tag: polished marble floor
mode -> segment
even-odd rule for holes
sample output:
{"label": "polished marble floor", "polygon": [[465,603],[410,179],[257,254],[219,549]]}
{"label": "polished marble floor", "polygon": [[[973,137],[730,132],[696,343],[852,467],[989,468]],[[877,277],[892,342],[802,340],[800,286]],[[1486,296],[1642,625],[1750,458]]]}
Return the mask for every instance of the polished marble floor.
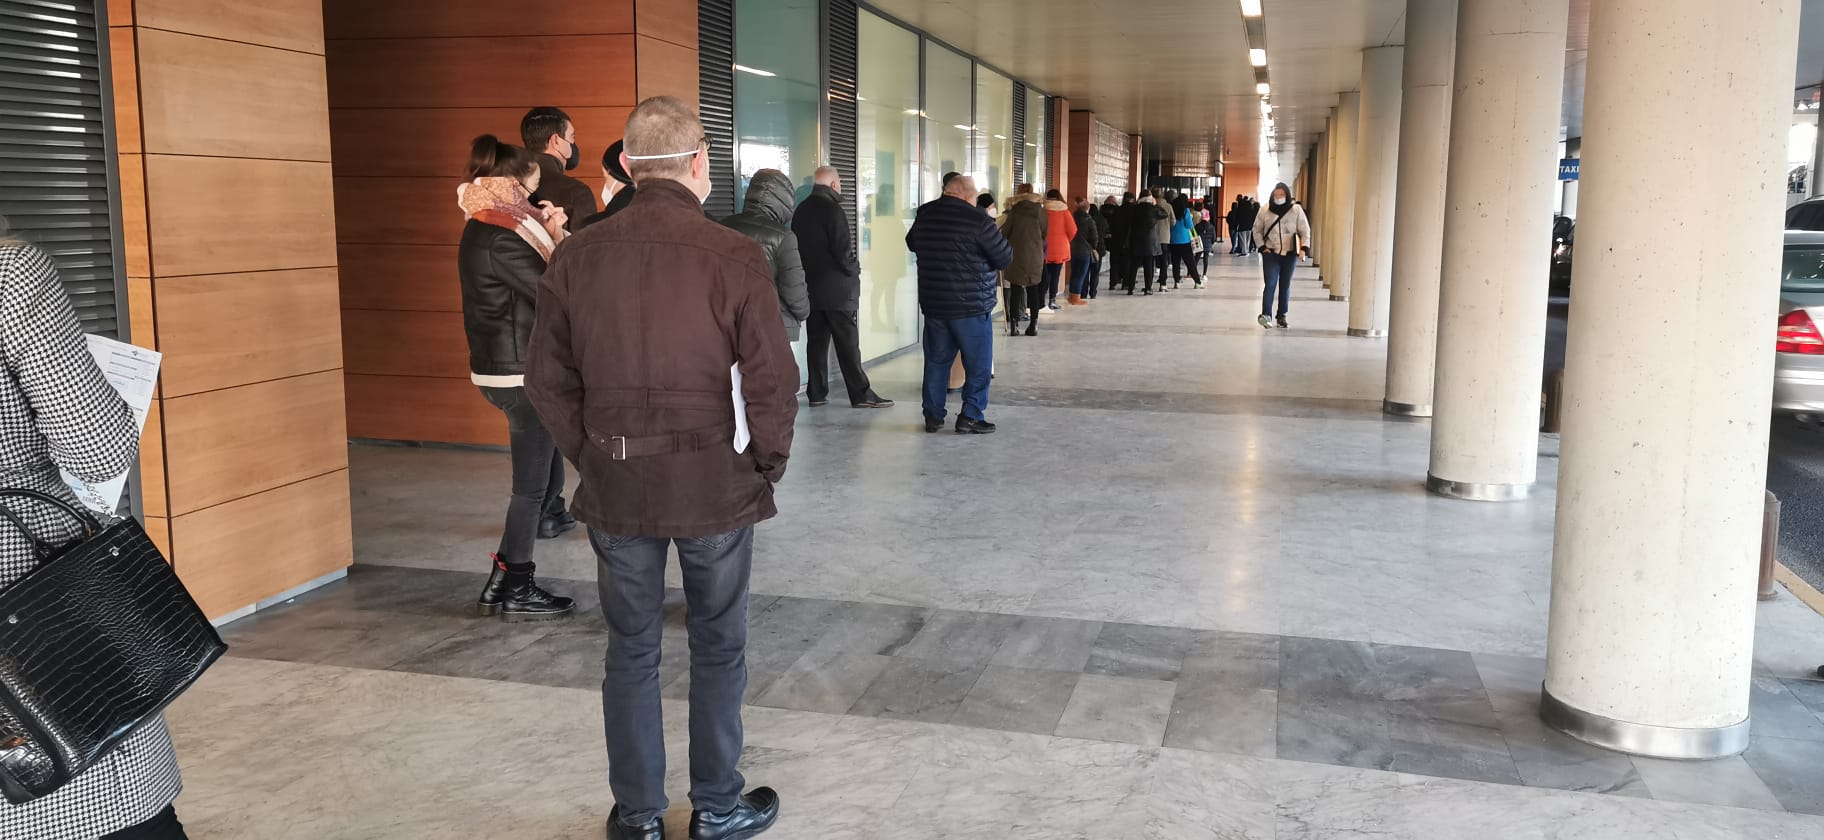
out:
{"label": "polished marble floor", "polygon": [[[1535,718],[1545,634],[1557,441],[1542,437],[1539,496],[1511,506],[1447,502],[1423,493],[1428,426],[1380,417],[1384,344],[1343,337],[1346,309],[1301,282],[1289,332],[1253,327],[1254,265],[1221,268],[1211,289],[1147,298],[1112,297],[1044,319],[1038,338],[999,338],[991,438],[920,434],[914,357],[877,368],[876,389],[903,401],[897,410],[805,409],[778,519],[759,529],[754,585],[746,774],[786,797],[778,838],[1689,838],[1824,837],[1824,685],[1805,676],[1824,656],[1824,621],[1788,596],[1759,608],[1754,746],[1745,756],[1698,764],[1637,760],[1587,747],[1549,731]],[[189,783],[180,807],[197,838],[596,837],[608,806],[596,689],[606,629],[593,613],[551,625],[506,625],[466,615],[498,531],[506,458],[484,451],[354,446],[352,454],[358,564],[348,579],[226,628],[233,651],[170,715]],[[594,562],[580,536],[541,545],[541,576],[592,606]],[[670,748],[680,758],[686,677],[681,633],[669,632],[663,678]],[[686,788],[681,758],[673,761],[674,796]]]}

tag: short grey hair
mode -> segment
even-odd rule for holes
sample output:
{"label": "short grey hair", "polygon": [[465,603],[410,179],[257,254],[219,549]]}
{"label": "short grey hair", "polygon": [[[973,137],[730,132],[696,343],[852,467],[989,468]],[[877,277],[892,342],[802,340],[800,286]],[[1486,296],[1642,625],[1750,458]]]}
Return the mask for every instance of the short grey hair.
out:
{"label": "short grey hair", "polygon": [[624,153],[630,158],[628,170],[636,183],[649,178],[681,178],[689,175],[693,157],[688,156],[647,160],[632,160],[638,156],[674,154],[698,149],[705,142],[706,134],[696,109],[671,95],[648,98],[636,107],[627,121],[624,140]]}
{"label": "short grey hair", "polygon": [[813,179],[816,184],[828,186],[837,182],[840,178],[840,173],[835,167],[829,166],[821,166],[814,173]]}

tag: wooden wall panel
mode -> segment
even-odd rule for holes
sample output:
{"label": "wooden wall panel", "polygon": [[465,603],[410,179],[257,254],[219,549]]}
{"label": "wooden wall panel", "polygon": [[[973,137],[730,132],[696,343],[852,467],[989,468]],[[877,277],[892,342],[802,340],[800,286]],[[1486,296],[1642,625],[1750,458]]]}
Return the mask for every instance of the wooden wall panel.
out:
{"label": "wooden wall panel", "polygon": [[634,106],[634,38],[631,34],[574,36],[349,40],[328,43],[328,69],[331,101],[338,107],[478,107],[525,108],[530,103],[561,103],[565,107]]}
{"label": "wooden wall panel", "polygon": [[[347,467],[347,433],[341,371],[334,371],[166,399],[164,420],[170,509],[178,516]],[[186,550],[179,539],[179,552]]]}
{"label": "wooden wall panel", "polygon": [[325,66],[321,56],[143,28],[138,41],[145,150],[154,153],[324,161],[331,159]]}
{"label": "wooden wall panel", "polygon": [[643,35],[638,36],[637,88],[639,100],[662,95],[674,96],[694,105],[699,101],[700,70],[697,50]]}
{"label": "wooden wall panel", "polygon": [[469,352],[461,313],[354,310],[342,312],[346,370],[349,375],[368,374],[395,376],[444,377],[466,380],[470,373]]}
{"label": "wooden wall panel", "polygon": [[153,350],[158,350],[152,281],[149,277],[136,277],[130,275],[127,279],[127,304],[131,344]]}
{"label": "wooden wall panel", "polygon": [[[323,51],[323,21],[321,0],[137,0],[136,13],[140,27],[192,34],[321,55]],[[370,6],[382,6],[386,3],[371,3]]]}
{"label": "wooden wall panel", "polygon": [[635,12],[636,30],[638,34],[666,41],[696,51],[699,42],[698,11],[698,0],[637,0]]}
{"label": "wooden wall panel", "polygon": [[462,308],[460,284],[457,271],[457,247],[453,243],[447,246],[346,244],[339,246],[341,306],[350,310],[390,310],[444,312],[460,312]]}
{"label": "wooden wall panel", "polygon": [[348,471],[340,470],[176,518],[170,523],[170,539],[176,553],[174,567],[207,616],[218,617],[345,568],[354,561]]}
{"label": "wooden wall panel", "polygon": [[173,559],[173,553],[170,536],[170,519],[163,517],[149,515],[143,516],[143,525],[155,547],[160,551],[167,563],[171,563]]}
{"label": "wooden wall panel", "polygon": [[147,155],[147,187],[151,238],[155,242],[153,271],[161,276],[240,272],[333,265],[335,258],[331,169],[327,163]]}
{"label": "wooden wall panel", "polygon": [[333,267],[253,273],[157,278],[155,282],[159,313],[159,336],[166,361],[161,375],[166,398],[341,368],[342,350],[337,270]]}
{"label": "wooden wall panel", "polygon": [[634,0],[595,0],[539,6],[535,9],[495,0],[389,0],[377,3],[370,0],[321,0],[322,12],[329,39],[408,38],[439,38],[473,36],[522,36],[599,34],[626,34],[634,32]]}
{"label": "wooden wall panel", "polygon": [[135,38],[136,30],[128,26],[117,26],[109,29],[110,67],[117,150],[121,154],[136,154],[142,152],[138,76]]}
{"label": "wooden wall panel", "polygon": [[[333,109],[329,116],[336,176],[417,176],[445,178],[452,184],[461,180],[474,138],[488,132],[511,144],[520,145],[519,124],[528,108],[491,108]],[[599,160],[606,148],[621,137],[631,108],[564,108],[573,120],[584,158],[575,175],[599,174]]]}
{"label": "wooden wall panel", "polygon": [[338,240],[343,243],[453,245],[458,243],[466,220],[458,205],[456,188],[461,182],[459,178],[338,178],[334,182]]}
{"label": "wooden wall panel", "polygon": [[119,186],[120,214],[123,231],[124,260],[128,277],[151,277],[150,235],[148,228],[144,156],[136,154],[121,154],[116,157]]}
{"label": "wooden wall panel", "polygon": [[485,401],[476,386],[465,379],[351,375],[347,378],[349,436],[358,439],[437,441],[451,443],[504,446],[508,443],[506,423],[502,414]]}
{"label": "wooden wall panel", "polygon": [[107,0],[106,6],[109,27],[131,25],[134,21],[134,0]]}
{"label": "wooden wall panel", "polygon": [[142,508],[148,516],[168,516],[169,509],[166,487],[166,463],[162,416],[163,412],[163,400],[155,400],[149,409],[146,424],[141,436],[139,462],[141,473],[140,487]]}

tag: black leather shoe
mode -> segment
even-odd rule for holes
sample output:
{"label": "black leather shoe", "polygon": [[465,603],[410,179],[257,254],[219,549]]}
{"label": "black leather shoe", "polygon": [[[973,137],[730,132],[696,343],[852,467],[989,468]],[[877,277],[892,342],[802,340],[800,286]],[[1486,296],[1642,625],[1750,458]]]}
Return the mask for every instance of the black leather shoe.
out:
{"label": "black leather shoe", "polygon": [[885,399],[875,394],[870,394],[867,398],[860,402],[851,404],[854,408],[869,409],[882,409],[894,407],[895,403],[893,400]]}
{"label": "black leather shoe", "polygon": [[997,428],[995,424],[986,420],[976,420],[959,416],[955,429],[957,434],[993,434]]}
{"label": "black leather shoe", "polygon": [[567,510],[554,516],[546,516],[541,520],[538,530],[538,538],[545,540],[553,539],[574,530],[578,523]]}
{"label": "black leather shoe", "polygon": [[733,810],[724,815],[714,815],[701,811],[693,812],[690,828],[690,840],[747,840],[758,836],[772,827],[779,814],[780,802],[778,794],[770,788],[760,787],[745,795]]}
{"label": "black leather shoe", "polygon": [[620,809],[618,805],[612,809],[607,825],[607,840],[664,840],[665,832],[662,819],[654,819],[643,826],[633,827],[623,824],[620,819]]}
{"label": "black leather shoe", "polygon": [[499,616],[509,622],[550,620],[568,617],[574,610],[574,599],[554,595],[538,586],[532,574],[515,575],[497,561],[478,601],[477,611],[480,616]]}
{"label": "black leather shoe", "polygon": [[925,419],[925,429],[927,433],[935,433],[940,431],[944,425],[944,421],[941,419],[932,418],[928,416]]}
{"label": "black leather shoe", "polygon": [[808,402],[810,407],[822,407],[828,404],[828,400],[812,400]]}

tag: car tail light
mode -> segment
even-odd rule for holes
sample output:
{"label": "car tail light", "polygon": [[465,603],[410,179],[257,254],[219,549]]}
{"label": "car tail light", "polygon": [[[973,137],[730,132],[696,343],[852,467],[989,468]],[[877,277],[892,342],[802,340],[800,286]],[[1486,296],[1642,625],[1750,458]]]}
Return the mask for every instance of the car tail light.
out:
{"label": "car tail light", "polygon": [[1777,352],[1811,355],[1824,355],[1824,336],[1806,311],[1798,308],[1782,316],[1779,322],[1777,346]]}

